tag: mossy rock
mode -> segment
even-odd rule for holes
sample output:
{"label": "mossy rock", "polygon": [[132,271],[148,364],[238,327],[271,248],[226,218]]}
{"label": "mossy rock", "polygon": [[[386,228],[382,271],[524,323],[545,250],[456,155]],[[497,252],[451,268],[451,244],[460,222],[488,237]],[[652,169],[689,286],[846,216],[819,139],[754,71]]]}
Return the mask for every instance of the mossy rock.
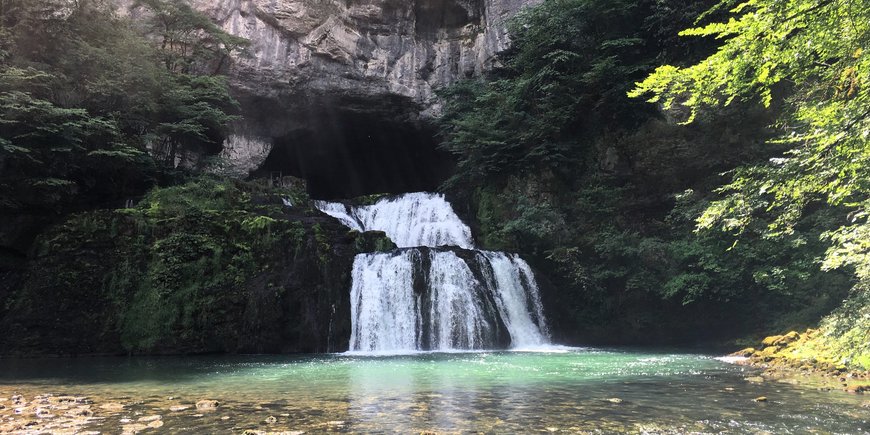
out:
{"label": "mossy rock", "polygon": [[778,335],[773,335],[775,336],[771,336],[765,337],[762,341],[762,345],[767,346],[772,346],[784,336]]}
{"label": "mossy rock", "polygon": [[729,356],[744,357],[750,357],[754,355],[757,351],[754,347],[748,347],[733,353]]}
{"label": "mossy rock", "polygon": [[358,253],[362,253],[377,252],[390,251],[397,248],[394,242],[387,236],[385,232],[379,231],[366,231],[368,232],[358,233],[355,240],[355,247]]}

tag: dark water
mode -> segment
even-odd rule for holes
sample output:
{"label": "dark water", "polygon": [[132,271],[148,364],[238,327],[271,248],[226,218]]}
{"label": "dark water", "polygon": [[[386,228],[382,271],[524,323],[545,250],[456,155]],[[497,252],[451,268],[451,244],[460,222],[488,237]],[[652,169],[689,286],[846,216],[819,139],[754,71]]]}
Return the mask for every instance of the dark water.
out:
{"label": "dark water", "polygon": [[[144,433],[240,433],[246,430],[278,431],[392,433],[448,432],[529,433],[536,432],[601,433],[717,433],[785,434],[826,433],[870,434],[870,397],[773,382],[751,382],[744,379],[758,374],[750,369],[726,364],[706,356],[669,353],[572,349],[546,352],[503,352],[378,356],[327,355],[290,357],[89,358],[49,360],[0,360],[0,399],[21,393],[28,401],[38,394],[87,396],[79,401],[94,410],[94,415],[76,422],[73,429],[120,433],[125,426],[158,414],[163,425],[158,429],[146,429]],[[8,425],[11,418],[27,418],[28,409],[16,416],[8,399],[0,415]],[[222,402],[215,411],[197,410],[192,404],[204,398]],[[126,405],[123,409],[105,410],[99,406],[111,402]],[[186,410],[170,411],[170,406],[192,406]],[[766,403],[752,400],[766,395]]]}

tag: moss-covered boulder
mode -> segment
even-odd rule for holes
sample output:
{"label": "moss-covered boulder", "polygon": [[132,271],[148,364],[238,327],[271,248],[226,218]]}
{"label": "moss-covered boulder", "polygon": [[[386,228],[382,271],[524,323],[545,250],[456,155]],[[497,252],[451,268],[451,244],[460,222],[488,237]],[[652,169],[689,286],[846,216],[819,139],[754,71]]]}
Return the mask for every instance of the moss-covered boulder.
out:
{"label": "moss-covered boulder", "polygon": [[75,215],[41,235],[32,250],[20,285],[8,291],[5,316],[0,321],[4,333],[0,341],[0,354],[80,354],[333,351],[346,349],[350,322],[348,294],[353,255],[371,248],[390,248],[381,236],[352,233],[333,219],[309,207],[303,188],[283,189],[252,183],[203,178],[180,186],[151,191],[135,208],[89,212]]}

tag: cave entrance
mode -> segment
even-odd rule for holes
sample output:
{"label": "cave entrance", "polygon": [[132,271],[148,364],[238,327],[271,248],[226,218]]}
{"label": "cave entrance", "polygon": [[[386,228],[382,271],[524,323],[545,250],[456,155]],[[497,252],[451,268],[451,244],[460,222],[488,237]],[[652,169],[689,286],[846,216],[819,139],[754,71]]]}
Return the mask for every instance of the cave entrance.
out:
{"label": "cave entrance", "polygon": [[273,148],[266,160],[254,175],[265,176],[275,171],[307,180],[309,194],[315,199],[340,199],[378,193],[400,193],[416,191],[433,191],[449,177],[454,167],[454,160],[449,154],[438,149],[437,131],[430,125],[365,111],[319,109],[305,114],[305,124],[274,139]]}

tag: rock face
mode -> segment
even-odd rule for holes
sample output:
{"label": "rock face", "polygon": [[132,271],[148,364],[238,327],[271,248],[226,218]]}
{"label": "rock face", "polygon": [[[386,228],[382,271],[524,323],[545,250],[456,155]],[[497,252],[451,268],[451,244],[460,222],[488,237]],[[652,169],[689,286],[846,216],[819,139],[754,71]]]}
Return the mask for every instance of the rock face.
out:
{"label": "rock face", "polygon": [[340,351],[348,348],[351,320],[349,295],[353,258],[358,252],[394,248],[382,234],[350,232],[334,219],[311,208],[297,196],[291,208],[281,201],[289,189],[273,190],[254,184],[238,183],[245,190],[209,182],[192,195],[190,185],[173,190],[180,200],[199,204],[221,194],[244,201],[203,211],[192,205],[177,213],[168,210],[175,197],[163,195],[159,202],[169,214],[159,217],[160,223],[133,210],[98,210],[75,215],[39,236],[17,287],[5,293],[0,284],[0,331],[0,356],[74,355],[95,354],[275,353]]}
{"label": "rock face", "polygon": [[336,113],[364,113],[407,123],[424,121],[440,111],[434,91],[459,79],[478,75],[493,65],[495,54],[507,47],[507,21],[523,8],[541,0],[191,0],[194,6],[211,17],[228,32],[252,41],[247,53],[236,58],[230,75],[237,97],[242,104],[243,117],[225,144],[224,156],[240,169],[252,169],[262,164],[275,139],[296,134],[300,130],[331,128],[329,120]]}

